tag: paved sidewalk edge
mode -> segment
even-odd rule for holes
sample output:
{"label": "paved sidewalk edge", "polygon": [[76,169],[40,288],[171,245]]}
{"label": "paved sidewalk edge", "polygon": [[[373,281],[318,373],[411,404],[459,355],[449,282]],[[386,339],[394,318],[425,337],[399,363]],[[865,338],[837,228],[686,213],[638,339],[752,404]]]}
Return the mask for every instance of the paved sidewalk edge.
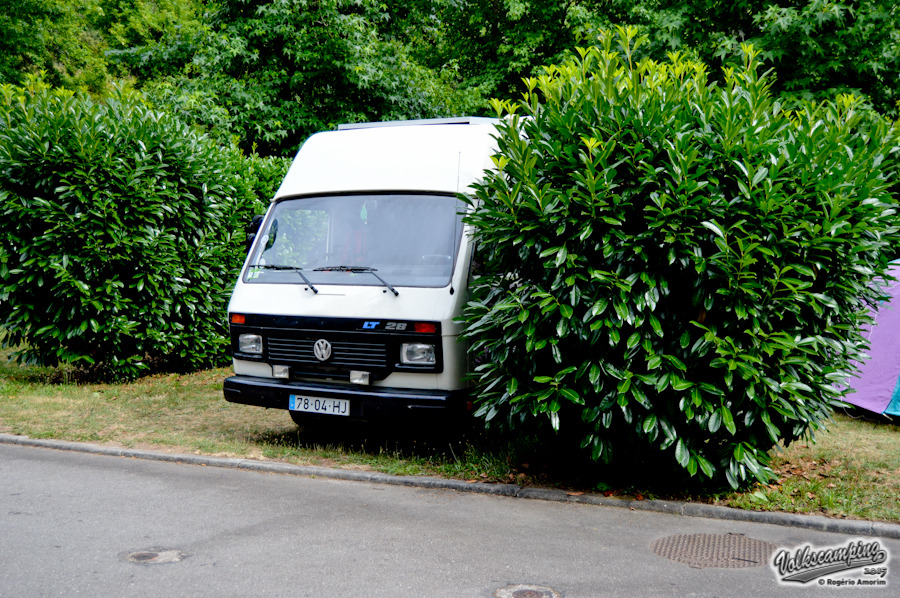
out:
{"label": "paved sidewalk edge", "polygon": [[295,465],[285,463],[198,455],[167,453],[47,439],[33,439],[26,436],[0,434],[0,443],[112,456],[301,476],[437,489],[445,489],[503,496],[625,508],[705,518],[763,523],[851,535],[874,536],[900,540],[900,524],[860,520],[835,519],[819,516],[763,511],[750,511],[708,504],[658,500],[637,500],[607,497],[602,495],[570,493],[555,489],[524,487],[511,484],[469,483],[461,480],[416,476],[399,476],[381,473]]}

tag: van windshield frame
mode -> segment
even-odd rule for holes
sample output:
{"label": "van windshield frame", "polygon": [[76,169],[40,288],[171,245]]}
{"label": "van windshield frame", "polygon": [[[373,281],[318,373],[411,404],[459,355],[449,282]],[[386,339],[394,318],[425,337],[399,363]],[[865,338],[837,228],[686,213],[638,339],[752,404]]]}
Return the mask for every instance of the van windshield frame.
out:
{"label": "van windshield frame", "polygon": [[271,206],[261,227],[242,277],[243,282],[251,284],[295,284],[373,286],[441,288],[451,284],[463,233],[462,217],[467,206],[458,196],[443,194],[406,193],[369,193],[362,194],[321,195],[279,199]]}

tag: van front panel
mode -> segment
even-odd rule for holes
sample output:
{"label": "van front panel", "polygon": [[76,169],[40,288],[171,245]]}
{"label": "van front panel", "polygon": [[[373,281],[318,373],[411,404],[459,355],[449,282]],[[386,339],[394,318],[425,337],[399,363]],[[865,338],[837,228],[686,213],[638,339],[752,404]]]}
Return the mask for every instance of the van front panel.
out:
{"label": "van front panel", "polygon": [[[369,372],[371,382],[383,380],[393,372],[422,373],[439,373],[443,371],[443,349],[440,322],[259,315],[246,314],[243,324],[231,324],[231,342],[234,359],[288,367],[287,379],[321,379],[349,381],[351,371]],[[433,355],[429,355],[428,363],[419,364],[404,362],[403,349],[410,346],[432,347]],[[260,336],[260,345],[249,352],[241,348],[241,336]]]}

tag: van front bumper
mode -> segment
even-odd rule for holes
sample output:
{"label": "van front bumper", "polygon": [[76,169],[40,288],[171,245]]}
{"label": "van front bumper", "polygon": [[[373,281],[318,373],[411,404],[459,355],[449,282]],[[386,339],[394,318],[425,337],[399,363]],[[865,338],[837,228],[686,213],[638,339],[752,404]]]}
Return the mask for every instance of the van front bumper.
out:
{"label": "van front bumper", "polygon": [[436,390],[408,389],[342,384],[291,381],[238,375],[226,378],[223,387],[225,399],[230,402],[279,409],[289,409],[290,395],[314,398],[332,398],[349,400],[351,418],[374,419],[414,412],[448,412],[461,413],[467,410],[468,393],[464,390]]}

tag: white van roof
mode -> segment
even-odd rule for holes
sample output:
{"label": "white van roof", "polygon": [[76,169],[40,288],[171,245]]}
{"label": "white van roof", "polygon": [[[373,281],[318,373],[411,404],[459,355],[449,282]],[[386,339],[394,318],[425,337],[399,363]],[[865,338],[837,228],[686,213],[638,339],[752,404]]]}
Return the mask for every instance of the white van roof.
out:
{"label": "white van roof", "polygon": [[312,135],[302,146],[274,198],[330,193],[397,191],[451,193],[465,192],[469,185],[481,179],[485,170],[493,168],[491,157],[496,151],[496,119],[472,117],[348,124],[339,126],[338,130]]}

